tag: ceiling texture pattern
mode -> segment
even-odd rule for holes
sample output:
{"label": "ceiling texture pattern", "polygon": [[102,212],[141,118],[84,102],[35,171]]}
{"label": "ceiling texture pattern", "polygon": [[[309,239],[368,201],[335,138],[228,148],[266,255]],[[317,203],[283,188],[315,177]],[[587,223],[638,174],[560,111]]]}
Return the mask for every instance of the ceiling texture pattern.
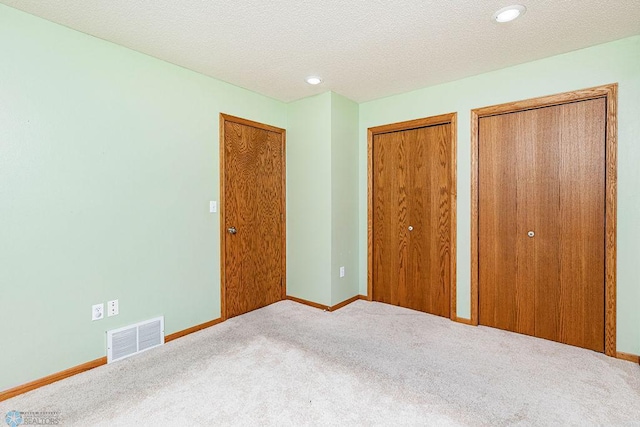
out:
{"label": "ceiling texture pattern", "polygon": [[[0,0],[4,4],[83,32],[253,91],[287,102],[331,90],[358,102],[362,102],[466,77],[634,35],[640,34],[640,0],[317,0],[60,0]],[[524,4],[528,11],[520,18],[507,24],[498,24],[491,19],[494,11],[514,3]],[[320,75],[324,80],[320,86],[310,86],[303,80],[310,75]]]}

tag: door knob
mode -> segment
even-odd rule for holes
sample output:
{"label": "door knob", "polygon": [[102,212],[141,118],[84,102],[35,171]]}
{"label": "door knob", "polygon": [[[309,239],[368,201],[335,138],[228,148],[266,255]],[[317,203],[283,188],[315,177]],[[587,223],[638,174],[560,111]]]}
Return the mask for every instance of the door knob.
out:
{"label": "door knob", "polygon": [[237,232],[236,228],[232,226],[228,228],[228,232],[231,234],[236,234]]}
{"label": "door knob", "polygon": [[408,229],[409,231],[413,231],[414,227],[413,229],[413,226],[409,226]]}
{"label": "door knob", "polygon": [[535,236],[535,232],[533,231],[529,231],[527,234],[528,237],[531,238]]}

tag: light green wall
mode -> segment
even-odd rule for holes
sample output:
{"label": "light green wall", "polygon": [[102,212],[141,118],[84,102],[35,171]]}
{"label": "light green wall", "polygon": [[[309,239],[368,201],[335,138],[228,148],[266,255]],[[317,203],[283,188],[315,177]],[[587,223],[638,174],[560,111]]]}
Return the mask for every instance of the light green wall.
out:
{"label": "light green wall", "polygon": [[[332,199],[331,208],[332,237],[331,248],[331,305],[337,304],[358,294],[358,167],[358,104],[336,93],[331,93],[331,195]],[[345,277],[339,278],[339,266],[345,266]]]}
{"label": "light green wall", "polygon": [[[287,295],[330,306],[334,305],[358,294],[358,104],[332,92],[319,95],[288,104],[287,156]],[[344,278],[339,277],[339,266],[345,266],[346,274]]]}
{"label": "light green wall", "polygon": [[458,316],[470,317],[470,109],[617,82],[619,86],[618,135],[619,139],[618,164],[618,222],[617,343],[618,351],[640,354],[640,222],[638,218],[640,211],[640,98],[640,37],[633,37],[501,70],[366,103],[360,105],[359,195],[360,259],[360,293],[367,293],[366,265],[367,215],[366,193],[367,150],[366,131],[369,127],[450,112],[458,112],[458,130],[457,175],[458,185],[457,274]]}
{"label": "light green wall", "polygon": [[[208,200],[219,200],[218,141],[219,112],[223,112],[285,128],[287,105],[0,5],[0,226],[0,293],[3,307],[0,311],[0,335],[4,339],[0,356],[0,391],[106,355],[104,331],[164,313],[167,334],[219,317],[219,215],[208,213]],[[120,315],[91,323],[90,305],[116,298],[120,300]]]}
{"label": "light green wall", "polygon": [[331,92],[325,93],[288,104],[287,149],[287,294],[293,296],[325,305],[331,305],[331,128]]}

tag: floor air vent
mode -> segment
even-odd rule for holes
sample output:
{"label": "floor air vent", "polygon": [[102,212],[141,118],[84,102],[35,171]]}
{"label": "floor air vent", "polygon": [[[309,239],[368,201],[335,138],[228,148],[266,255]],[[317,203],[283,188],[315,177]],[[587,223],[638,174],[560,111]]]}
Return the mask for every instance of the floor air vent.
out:
{"label": "floor air vent", "polygon": [[141,352],[164,344],[164,316],[156,318],[114,330],[107,331],[107,362],[110,363],[133,355]]}

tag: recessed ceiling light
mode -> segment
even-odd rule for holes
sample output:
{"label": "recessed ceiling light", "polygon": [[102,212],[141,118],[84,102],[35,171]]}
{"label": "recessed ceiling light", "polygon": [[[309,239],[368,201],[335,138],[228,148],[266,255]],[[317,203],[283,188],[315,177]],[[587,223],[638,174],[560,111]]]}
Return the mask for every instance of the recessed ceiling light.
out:
{"label": "recessed ceiling light", "polygon": [[315,76],[310,76],[306,78],[306,82],[309,84],[313,85],[317,85],[321,83],[322,81],[323,80],[319,77]]}
{"label": "recessed ceiling light", "polygon": [[499,23],[503,23],[512,21],[522,15],[526,12],[526,7],[522,5],[514,5],[505,7],[497,11],[493,16],[494,20]]}

